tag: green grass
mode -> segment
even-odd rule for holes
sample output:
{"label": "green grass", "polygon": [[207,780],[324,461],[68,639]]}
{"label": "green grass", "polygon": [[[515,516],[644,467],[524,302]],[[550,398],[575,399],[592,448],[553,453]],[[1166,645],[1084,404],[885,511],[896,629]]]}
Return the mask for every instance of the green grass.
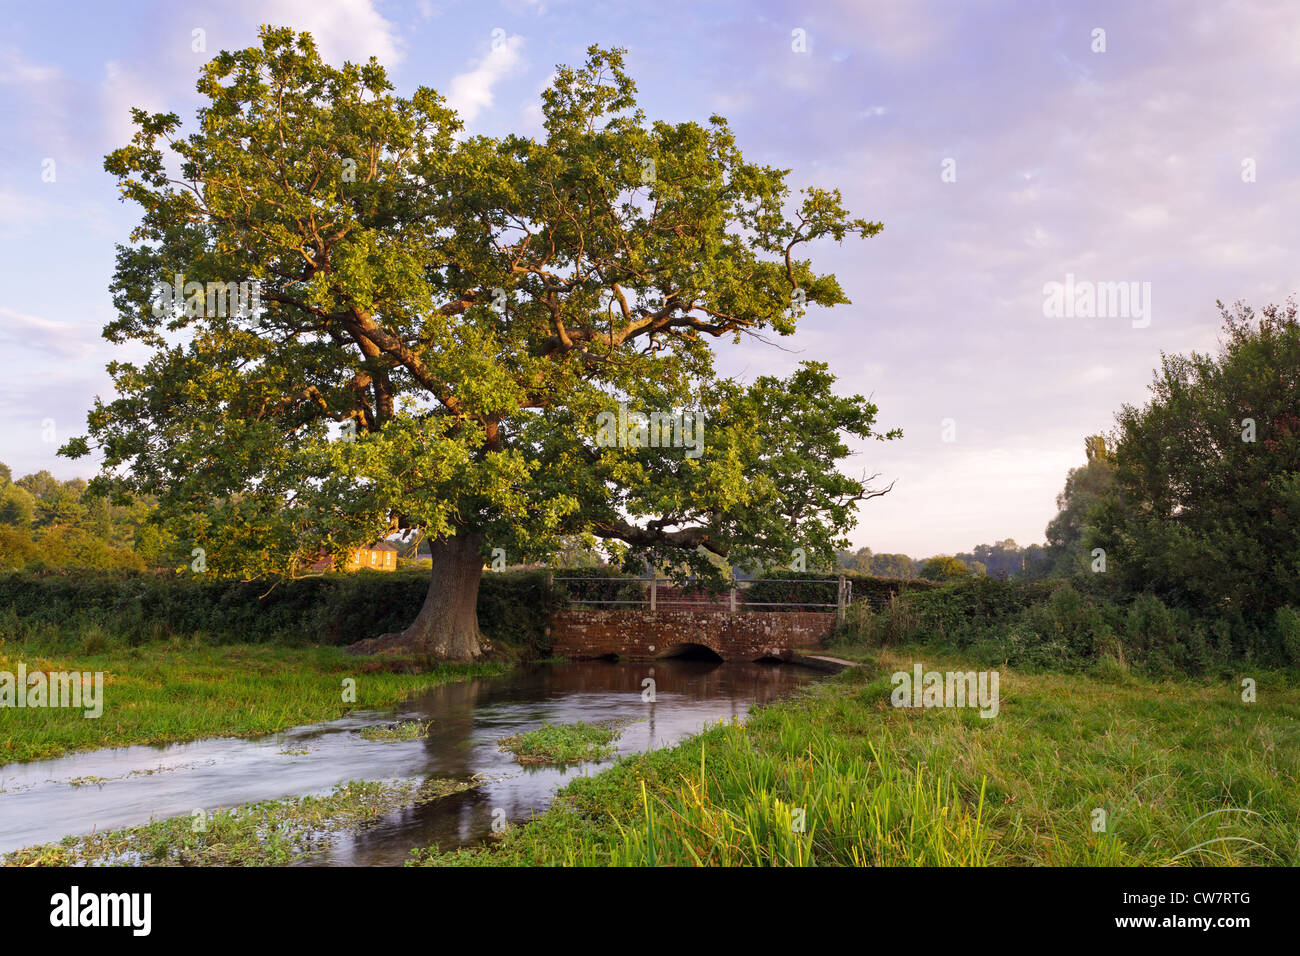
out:
{"label": "green grass", "polygon": [[384,742],[396,742],[407,741],[427,737],[433,721],[400,721],[391,724],[374,726],[363,728],[359,733],[361,737],[369,741]]}
{"label": "green grass", "polygon": [[[834,654],[868,661],[867,665],[752,713],[747,724],[715,727],[677,747],[625,759],[606,772],[571,782],[548,813],[508,831],[494,845],[444,854],[433,848],[415,852],[411,863],[430,865],[1299,865],[1300,843],[1300,691],[1281,674],[1257,673],[1258,702],[1242,703],[1238,681],[1143,680],[1112,666],[1087,674],[1026,673],[1000,668],[1000,714],[987,720],[971,709],[897,710],[890,705],[891,674],[920,660],[928,670],[965,670],[960,660],[917,647],[881,649],[838,647]],[[1093,832],[1096,809],[1106,811],[1106,832]]]}
{"label": "green grass", "polygon": [[336,786],[331,794],[257,803],[200,816],[178,816],[140,826],[77,837],[72,835],[59,842],[21,849],[5,855],[1,862],[8,866],[62,866],[129,863],[157,866],[284,866],[328,848],[339,831],[358,829],[394,811],[418,805],[478,785],[471,782],[432,778],[421,783],[350,782]]}
{"label": "green grass", "polygon": [[[426,687],[503,672],[505,665],[498,663],[425,665],[407,661],[377,662],[354,657],[337,648],[290,648],[272,645],[210,645],[178,641],[109,650],[100,653],[38,652],[18,644],[0,644],[0,670],[15,672],[20,660],[29,670],[104,672],[104,710],[100,718],[86,719],[80,710],[0,708],[0,764],[53,757],[74,751],[134,744],[159,744],[222,736],[256,736],[341,716],[354,709],[385,709]],[[355,680],[355,701],[344,701],[344,680]]]}
{"label": "green grass", "polygon": [[544,764],[567,765],[603,759],[614,753],[613,742],[621,735],[622,729],[617,725],[574,722],[561,725],[546,724],[535,730],[503,738],[499,742],[500,749],[514,754],[517,761],[523,765]]}

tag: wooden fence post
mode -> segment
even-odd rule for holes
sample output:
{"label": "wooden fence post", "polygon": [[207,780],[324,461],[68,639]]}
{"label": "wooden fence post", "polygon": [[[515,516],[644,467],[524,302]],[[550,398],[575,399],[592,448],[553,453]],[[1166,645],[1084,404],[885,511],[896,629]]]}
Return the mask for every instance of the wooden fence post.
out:
{"label": "wooden fence post", "polygon": [[653,612],[656,610],[657,602],[657,572],[652,575],[650,589],[650,611]]}
{"label": "wooden fence post", "polygon": [[840,575],[838,579],[837,614],[838,625],[843,626],[846,620],[846,579],[844,575]]}
{"label": "wooden fence post", "polygon": [[731,613],[735,613],[737,610],[737,590],[734,585],[730,591],[730,609]]}

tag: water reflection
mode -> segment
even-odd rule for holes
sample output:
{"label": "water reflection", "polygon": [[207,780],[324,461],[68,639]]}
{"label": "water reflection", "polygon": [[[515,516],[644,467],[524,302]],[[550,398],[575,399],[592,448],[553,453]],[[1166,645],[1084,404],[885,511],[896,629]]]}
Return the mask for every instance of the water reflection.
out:
{"label": "water reflection", "polygon": [[[73,834],[137,824],[158,818],[295,795],[328,792],[334,784],[356,779],[487,778],[484,785],[393,815],[359,833],[342,838],[330,852],[309,862],[319,864],[390,865],[403,863],[412,847],[436,844],[446,849],[477,842],[490,834],[494,817],[518,823],[547,808],[557,788],[576,775],[599,772],[608,762],[567,768],[522,767],[496,746],[499,738],[551,722],[630,720],[616,746],[620,755],[670,745],[716,721],[742,718],[753,704],[783,696],[815,675],[797,667],[675,659],[650,662],[595,661],[521,668],[504,675],[431,688],[389,713],[360,712],[348,718],[255,740],[220,739],[160,747],[129,747],[0,768],[0,852]],[[427,739],[394,743],[365,741],[356,730],[396,718],[434,721]],[[107,777],[103,784],[73,786],[71,780]]]}

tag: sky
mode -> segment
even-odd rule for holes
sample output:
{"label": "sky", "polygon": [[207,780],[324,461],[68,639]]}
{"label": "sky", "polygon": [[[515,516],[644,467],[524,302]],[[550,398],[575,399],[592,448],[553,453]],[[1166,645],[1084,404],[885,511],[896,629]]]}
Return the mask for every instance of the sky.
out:
{"label": "sky", "polygon": [[[219,50],[250,46],[263,22],[309,30],[330,61],[380,59],[402,94],[424,84],[446,95],[472,133],[541,135],[540,95],[558,63],[580,65],[590,43],[622,47],[649,119],[704,122],[715,112],[727,117],[747,160],[789,168],[791,186],[838,187],[850,212],[885,225],[877,237],[809,248],[815,267],[836,273],[853,304],[811,311],[780,349],[753,342],[719,347],[719,369],[743,378],[788,373],[802,360],[827,361],[843,393],[871,396],[883,428],[902,427],[903,439],[859,446],[844,468],[894,490],[862,505],[852,544],[918,556],[959,552],[992,541],[1041,542],[1069,468],[1084,463],[1084,436],[1109,429],[1121,404],[1142,404],[1161,353],[1214,350],[1221,320],[1215,302],[1282,303],[1300,286],[1300,4],[1289,2],[953,2],[581,3],[558,0],[262,0],[8,4],[0,64],[0,346],[9,374],[0,379],[0,458],[18,475],[46,468],[61,479],[91,476],[93,464],[56,457],[57,446],[83,431],[94,396],[112,397],[106,363],[139,356],[99,336],[114,314],[109,292],[115,244],[127,241],[138,212],[120,201],[102,157],[130,139],[129,108],[176,112],[192,126],[198,68]],[[1072,308],[1052,309],[1052,282],[1070,290]],[[1101,287],[1097,305],[1073,298]]]}

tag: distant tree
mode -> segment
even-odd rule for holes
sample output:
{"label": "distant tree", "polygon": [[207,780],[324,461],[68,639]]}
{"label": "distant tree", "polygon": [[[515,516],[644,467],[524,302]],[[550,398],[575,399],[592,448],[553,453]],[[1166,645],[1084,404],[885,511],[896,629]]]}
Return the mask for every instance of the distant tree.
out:
{"label": "distant tree", "polygon": [[107,498],[100,496],[85,496],[81,499],[85,510],[83,525],[87,531],[109,544],[116,544],[114,524],[112,510]]}
{"label": "distant tree", "polygon": [[12,472],[9,466],[1,462],[0,463],[0,488],[7,486],[12,482]]}
{"label": "distant tree", "polygon": [[131,548],[140,558],[146,567],[156,568],[164,564],[165,556],[168,552],[175,549],[175,542],[166,535],[161,527],[152,523],[143,523],[133,530],[130,543]]}
{"label": "distant tree", "polygon": [[0,524],[0,569],[11,570],[19,570],[38,560],[42,554],[42,550],[29,532],[21,528]]}
{"label": "distant tree", "polygon": [[36,499],[41,500],[58,492],[61,486],[59,481],[47,470],[42,470],[36,473],[27,475],[19,479],[16,484],[31,493]]}
{"label": "distant tree", "polygon": [[1015,576],[1023,576],[1041,572],[1044,559],[1043,548],[1035,544],[1022,549],[1013,539],[1009,538],[990,544],[979,544],[968,553],[960,553],[954,556],[967,564],[975,573],[980,573],[977,567],[982,565],[988,575],[1003,579]]}
{"label": "distant tree", "polygon": [[917,576],[917,562],[909,556],[901,553],[873,554],[870,567],[870,573],[878,577],[910,579]]}
{"label": "distant tree", "polygon": [[1047,526],[1045,534],[1050,552],[1050,559],[1055,569],[1063,573],[1086,571],[1090,564],[1090,555],[1085,543],[1092,511],[1113,486],[1115,471],[1114,460],[1102,435],[1092,435],[1085,439],[1086,465],[1069,470],[1063,491],[1056,498],[1058,513]]}
{"label": "distant tree", "polygon": [[917,576],[918,563],[908,555],[903,554],[873,553],[869,547],[863,547],[854,552],[845,551],[838,553],[836,567],[840,570],[882,577],[911,579]]}
{"label": "distant tree", "polygon": [[25,488],[16,484],[7,484],[0,488],[0,524],[16,526],[26,528],[32,525],[36,517],[36,498]]}
{"label": "distant tree", "polygon": [[1022,562],[1022,569],[1016,576],[1029,580],[1040,579],[1052,573],[1053,569],[1052,555],[1049,548],[1043,545],[1035,544],[1024,547],[1021,552]]}
{"label": "distant tree", "polygon": [[943,581],[961,577],[970,576],[972,572],[966,563],[953,556],[936,556],[923,561],[919,577],[935,581]]}
{"label": "distant tree", "polygon": [[858,573],[868,574],[873,573],[872,568],[873,555],[870,547],[861,547],[855,552],[843,551],[838,554],[836,565],[838,569]]}
{"label": "distant tree", "polygon": [[37,503],[37,524],[41,527],[50,527],[60,529],[68,529],[78,526],[87,516],[87,508],[82,502],[82,494],[73,484],[58,485],[40,497]]}
{"label": "distant tree", "polygon": [[1270,618],[1279,607],[1300,608],[1300,324],[1294,299],[1284,308],[1270,305],[1259,314],[1239,303],[1231,310],[1218,303],[1224,321],[1218,354],[1164,355],[1151,387],[1151,399],[1145,407],[1124,406],[1116,420],[1113,486],[1087,519],[1086,547],[1106,550],[1106,574],[1129,592],[1149,591],[1168,601],[1216,612]]}
{"label": "distant tree", "polygon": [[561,547],[552,557],[551,562],[553,566],[566,569],[598,567],[605,563],[601,555],[595,548],[595,540],[586,541],[580,536],[567,536],[561,539]]}

